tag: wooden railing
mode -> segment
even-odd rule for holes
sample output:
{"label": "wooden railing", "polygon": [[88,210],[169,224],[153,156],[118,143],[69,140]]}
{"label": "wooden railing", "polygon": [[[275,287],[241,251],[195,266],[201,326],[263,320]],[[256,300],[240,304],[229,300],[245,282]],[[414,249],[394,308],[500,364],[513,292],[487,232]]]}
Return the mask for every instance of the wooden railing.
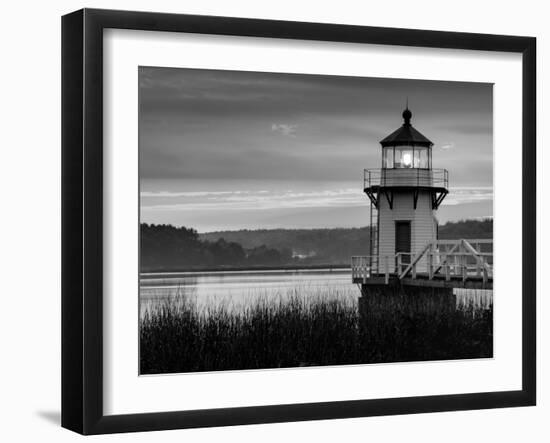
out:
{"label": "wooden railing", "polygon": [[[378,256],[354,256],[351,258],[352,280],[354,281],[361,280],[365,282],[373,276],[382,273],[385,275],[385,282],[388,283],[390,274],[395,273],[395,256],[383,256],[381,262]],[[371,263],[375,263],[374,267]]]}
{"label": "wooden railing", "polygon": [[371,265],[373,256],[352,256],[351,258],[352,280],[366,280],[371,278],[371,274],[372,270]]}
{"label": "wooden railing", "polygon": [[[480,279],[485,283],[493,278],[493,242],[489,239],[478,239],[470,240],[463,239],[459,240],[439,240],[427,243],[423,249],[416,255],[408,253],[398,253],[394,255],[380,256],[376,262],[371,256],[358,256],[352,257],[352,277],[354,281],[361,280],[366,280],[374,276],[384,276],[385,282],[388,283],[390,276],[395,276],[402,280],[406,278],[416,279],[419,275],[430,280],[443,277],[447,280],[456,279],[466,280],[473,277]],[[377,263],[376,267],[369,265],[372,263]]]}
{"label": "wooden railing", "polygon": [[416,278],[417,268],[419,262],[425,258],[427,262],[428,279],[432,280],[436,274],[444,275],[446,280],[450,280],[453,277],[459,277],[464,281],[470,276],[481,277],[484,283],[488,281],[492,276],[492,240],[480,240],[482,239],[470,240],[463,239],[459,240],[439,240],[428,243],[425,248],[412,259],[410,264],[407,265],[404,270],[402,268],[398,269],[399,280],[411,274],[412,278]]}

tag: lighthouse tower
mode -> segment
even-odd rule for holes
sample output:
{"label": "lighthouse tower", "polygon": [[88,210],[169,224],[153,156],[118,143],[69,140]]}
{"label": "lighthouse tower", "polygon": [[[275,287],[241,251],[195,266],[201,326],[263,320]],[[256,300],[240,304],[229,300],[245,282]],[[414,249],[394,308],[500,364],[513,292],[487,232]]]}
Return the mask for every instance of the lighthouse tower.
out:
{"label": "lighthouse tower", "polygon": [[[438,223],[436,217],[436,211],[448,192],[448,171],[444,169],[432,169],[432,151],[433,143],[411,125],[412,113],[407,107],[402,113],[403,121],[402,126],[383,139],[381,143],[381,169],[366,169],[364,177],[364,190],[371,202],[370,268],[374,272],[400,272],[418,254],[424,250],[432,241],[437,239]],[[427,268],[426,257],[416,263],[417,270],[421,272]]]}

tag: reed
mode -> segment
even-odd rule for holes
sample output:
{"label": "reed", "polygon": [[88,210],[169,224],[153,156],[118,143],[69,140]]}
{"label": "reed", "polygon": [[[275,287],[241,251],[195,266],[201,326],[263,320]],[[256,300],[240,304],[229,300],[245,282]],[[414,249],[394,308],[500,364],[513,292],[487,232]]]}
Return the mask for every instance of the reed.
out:
{"label": "reed", "polygon": [[392,308],[375,314],[361,315],[355,298],[335,290],[315,296],[310,290],[293,290],[276,297],[257,296],[253,302],[237,307],[227,303],[199,307],[194,300],[179,294],[166,299],[154,308],[147,308],[140,319],[140,373],[145,374],[294,367],[409,361],[492,357],[492,308],[479,310],[472,305],[444,312],[413,310],[406,303],[396,302]]}

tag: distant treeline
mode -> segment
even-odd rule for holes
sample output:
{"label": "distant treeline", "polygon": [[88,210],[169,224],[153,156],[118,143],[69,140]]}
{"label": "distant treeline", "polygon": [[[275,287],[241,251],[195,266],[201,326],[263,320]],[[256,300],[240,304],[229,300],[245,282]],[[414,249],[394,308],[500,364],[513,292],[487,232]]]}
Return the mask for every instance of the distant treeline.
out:
{"label": "distant treeline", "polygon": [[204,240],[213,241],[223,237],[226,241],[237,242],[247,249],[264,245],[270,248],[285,249],[292,251],[292,255],[303,264],[349,264],[351,255],[366,255],[369,242],[369,227],[357,228],[309,229],[283,229],[226,231],[201,234],[200,238]]}
{"label": "distant treeline", "polygon": [[458,239],[462,238],[467,239],[472,239],[476,238],[481,239],[491,239],[493,236],[493,219],[484,219],[482,220],[465,220],[457,222],[449,222],[439,227],[438,236],[441,239]]}
{"label": "distant treeline", "polygon": [[[200,234],[192,228],[141,224],[141,271],[147,271],[267,267],[290,266],[311,266],[328,265],[333,266],[348,265],[351,255],[366,255],[369,242],[369,228],[299,229],[244,230],[234,231],[222,231]],[[439,227],[439,238],[444,239],[473,238],[493,238],[493,223],[491,219],[486,220],[469,220],[447,223]]]}
{"label": "distant treeline", "polygon": [[140,247],[140,267],[142,271],[170,270],[205,269],[224,267],[278,266],[292,261],[292,250],[283,248],[279,249],[271,248],[263,245],[245,250],[239,243],[219,238],[213,241],[202,240],[195,229],[183,227],[176,227],[169,225],[155,225],[141,224]]}

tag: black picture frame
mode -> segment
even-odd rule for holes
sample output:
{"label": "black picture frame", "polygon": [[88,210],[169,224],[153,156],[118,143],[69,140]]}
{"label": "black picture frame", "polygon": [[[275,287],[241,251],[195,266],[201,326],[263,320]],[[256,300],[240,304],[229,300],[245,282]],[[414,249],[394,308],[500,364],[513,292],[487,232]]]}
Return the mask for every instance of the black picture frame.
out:
{"label": "black picture frame", "polygon": [[[416,30],[237,18],[83,9],[64,16],[62,20],[62,426],[83,434],[94,434],[281,422],[524,406],[536,404],[536,38],[525,37]],[[523,82],[522,113],[522,195],[523,244],[522,271],[522,390],[476,393],[264,406],[106,416],[103,412],[102,272],[103,258],[102,140],[103,136],[103,30],[108,28],[260,37],[439,48],[447,48],[518,53],[522,55]]]}

